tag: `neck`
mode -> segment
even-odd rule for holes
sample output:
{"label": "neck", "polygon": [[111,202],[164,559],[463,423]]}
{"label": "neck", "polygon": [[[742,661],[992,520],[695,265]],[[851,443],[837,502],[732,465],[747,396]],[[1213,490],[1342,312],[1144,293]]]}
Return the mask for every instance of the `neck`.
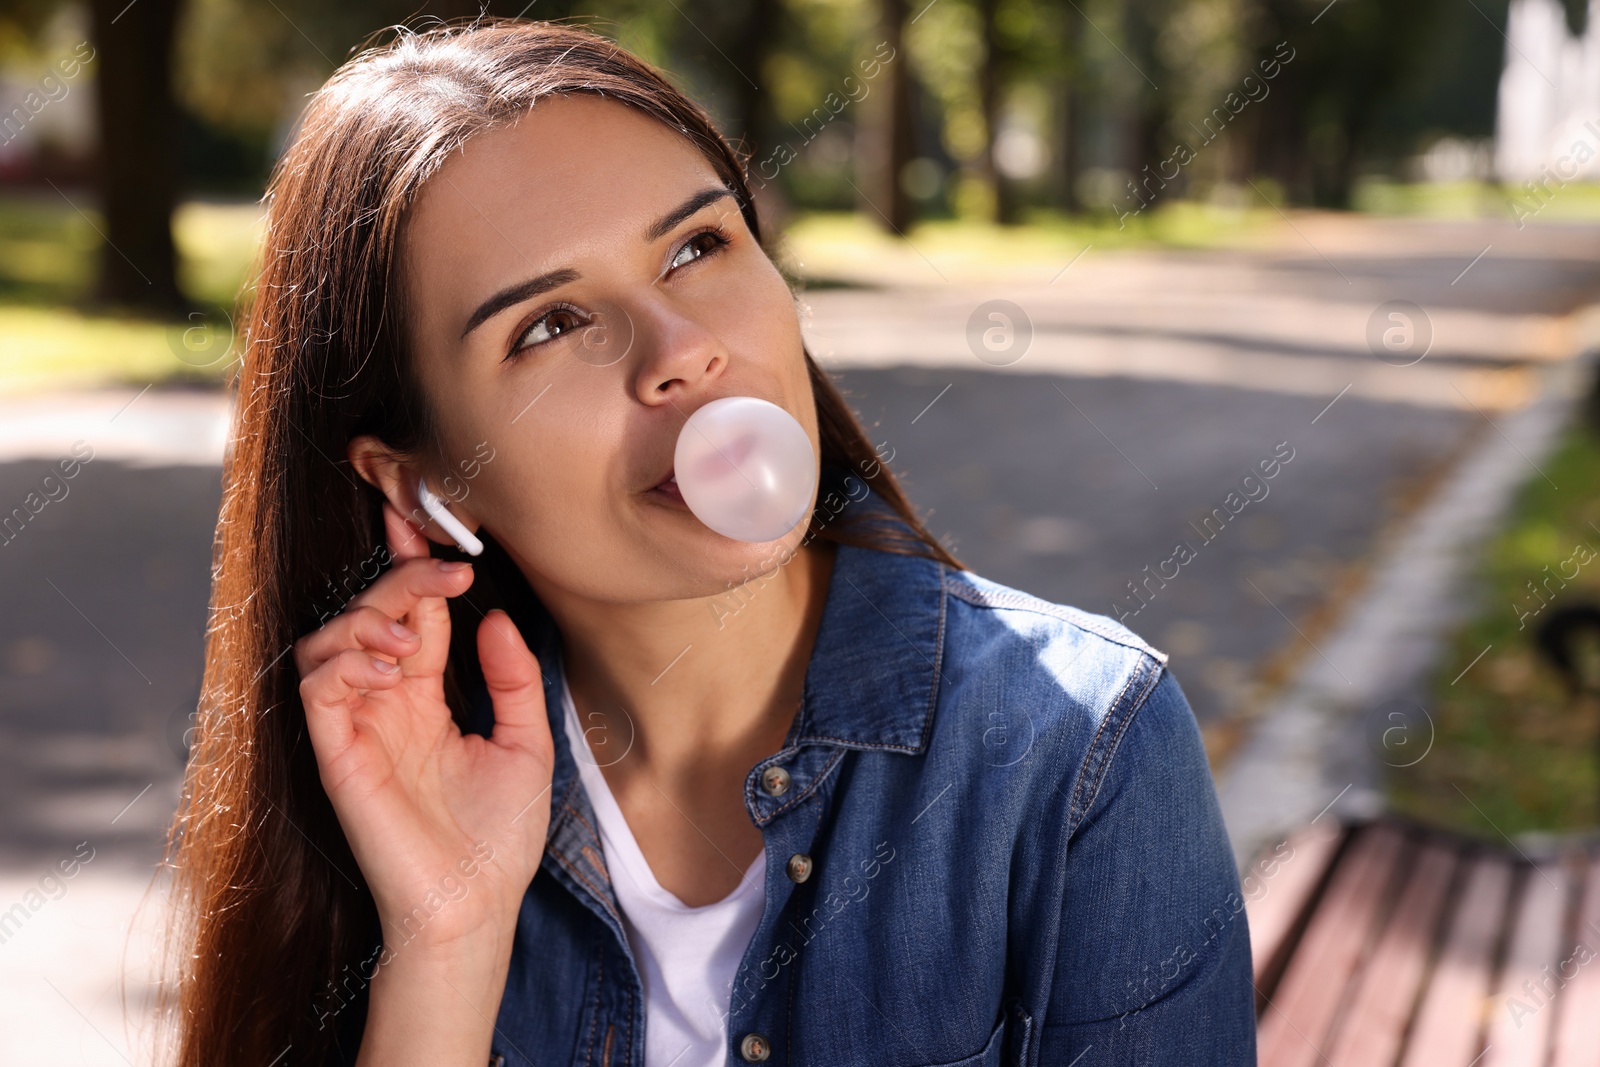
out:
{"label": "neck", "polygon": [[728,592],[709,598],[619,605],[543,598],[562,633],[563,672],[586,727],[601,725],[604,731],[590,737],[619,738],[636,767],[673,780],[713,761],[752,762],[779,748],[799,708],[806,670],[821,619],[837,546],[818,539],[796,553],[789,563]]}

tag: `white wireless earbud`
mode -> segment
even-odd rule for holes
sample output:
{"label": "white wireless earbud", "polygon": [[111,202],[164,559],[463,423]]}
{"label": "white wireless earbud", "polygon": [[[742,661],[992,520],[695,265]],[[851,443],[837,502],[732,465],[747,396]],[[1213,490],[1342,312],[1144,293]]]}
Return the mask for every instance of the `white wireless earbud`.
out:
{"label": "white wireless earbud", "polygon": [[483,551],[483,543],[457,519],[447,508],[443,500],[430,489],[424,479],[419,479],[418,488],[418,495],[420,503],[429,516],[451,535],[463,552],[473,556],[479,556]]}

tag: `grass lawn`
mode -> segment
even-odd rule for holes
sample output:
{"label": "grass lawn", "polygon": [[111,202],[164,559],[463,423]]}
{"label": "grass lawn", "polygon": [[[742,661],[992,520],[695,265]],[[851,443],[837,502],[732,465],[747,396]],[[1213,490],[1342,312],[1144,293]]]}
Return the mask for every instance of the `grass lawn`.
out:
{"label": "grass lawn", "polygon": [[1235,208],[1188,201],[1171,201],[1120,222],[1114,215],[1071,217],[1052,212],[1035,212],[1024,226],[1008,227],[963,220],[934,220],[916,224],[903,240],[885,232],[877,221],[862,214],[840,213],[809,214],[793,220],[783,236],[780,260],[788,273],[807,286],[900,284],[938,285],[950,282],[996,281],[1047,284],[1090,245],[1099,250],[1138,247],[1216,247],[1241,245],[1266,233],[1281,220],[1273,207]]}
{"label": "grass lawn", "polygon": [[[1427,711],[1434,728],[1433,750],[1413,766],[1389,771],[1389,798],[1400,810],[1428,821],[1487,836],[1525,831],[1593,828],[1600,819],[1600,775],[1595,753],[1600,724],[1600,695],[1569,699],[1556,672],[1537,653],[1532,636],[1553,608],[1585,602],[1600,604],[1600,437],[1581,423],[1567,429],[1554,455],[1539,465],[1549,480],[1535,473],[1523,487],[1508,526],[1492,540],[1480,564],[1478,614],[1455,634],[1432,682]],[[1600,684],[1600,638],[1580,646],[1578,660],[1590,682]],[[1531,586],[1539,586],[1545,599],[1536,598]]]}
{"label": "grass lawn", "polygon": [[87,314],[64,308],[0,305],[0,393],[178,380],[221,381],[232,356],[205,368],[179,359],[174,353],[182,350],[183,325]]}
{"label": "grass lawn", "polygon": [[1525,225],[1600,220],[1600,182],[1572,182],[1559,186],[1553,181],[1536,197],[1519,186],[1468,181],[1407,184],[1371,177],[1358,183],[1353,199],[1356,210],[1375,215],[1423,217],[1444,219],[1519,218]]}
{"label": "grass lawn", "polygon": [[[0,198],[0,392],[173,380],[220,381],[234,356],[212,342],[194,350],[205,335],[189,331],[202,323],[156,321],[84,311],[98,252],[100,220],[85,208],[83,213],[52,190],[47,194],[9,194]],[[245,277],[260,234],[257,205],[188,202],[175,213],[174,234],[180,258],[179,283],[191,299],[204,306],[229,309]],[[226,331],[226,319],[218,318],[220,329]],[[83,198],[69,194],[83,208]]]}

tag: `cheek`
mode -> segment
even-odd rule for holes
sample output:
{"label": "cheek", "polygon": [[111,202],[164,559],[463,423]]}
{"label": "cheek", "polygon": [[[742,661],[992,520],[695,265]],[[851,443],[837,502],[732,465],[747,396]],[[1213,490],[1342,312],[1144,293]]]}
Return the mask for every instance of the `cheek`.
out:
{"label": "cheek", "polygon": [[625,408],[617,402],[615,380],[606,376],[614,370],[579,365],[529,381],[527,390],[509,383],[506,390],[514,399],[496,444],[496,458],[484,467],[473,493],[480,517],[493,528],[502,527],[523,542],[604,536],[604,526],[616,526],[611,515],[627,472],[623,465],[624,429],[620,424]]}
{"label": "cheek", "polygon": [[762,366],[760,377],[767,377],[779,386],[786,405],[812,433],[815,444],[815,423],[811,384],[804,357],[804,342],[796,302],[783,278],[763,257],[763,269],[749,271],[735,291],[735,298],[722,301],[713,313],[718,316],[716,330],[736,360],[741,356]]}
{"label": "cheek", "polygon": [[764,255],[754,254],[730,265],[713,287],[708,287],[705,311],[718,334],[732,350],[768,359],[799,352],[800,336],[797,307],[785,281]]}

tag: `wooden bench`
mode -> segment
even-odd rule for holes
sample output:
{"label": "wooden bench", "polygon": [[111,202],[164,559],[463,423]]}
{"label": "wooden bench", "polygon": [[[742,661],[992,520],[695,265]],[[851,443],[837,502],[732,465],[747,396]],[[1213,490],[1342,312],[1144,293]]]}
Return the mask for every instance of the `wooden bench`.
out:
{"label": "wooden bench", "polygon": [[1270,1067],[1600,1067],[1600,847],[1573,844],[1535,862],[1510,845],[1499,847],[1387,818],[1343,826],[1327,818],[1304,829],[1246,872],[1245,885],[1257,992],[1258,1064]]}

